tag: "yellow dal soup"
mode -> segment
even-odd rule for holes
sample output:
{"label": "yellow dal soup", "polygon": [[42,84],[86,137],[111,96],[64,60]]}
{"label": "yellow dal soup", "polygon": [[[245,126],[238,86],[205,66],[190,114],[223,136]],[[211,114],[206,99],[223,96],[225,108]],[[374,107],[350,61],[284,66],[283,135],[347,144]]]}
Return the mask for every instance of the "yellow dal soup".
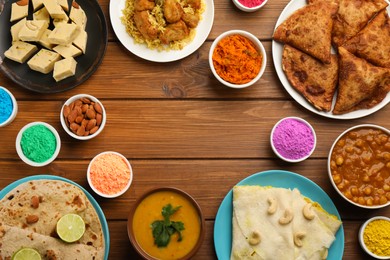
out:
{"label": "yellow dal soup", "polygon": [[[160,259],[166,260],[183,258],[185,256],[194,248],[200,236],[201,228],[201,222],[197,210],[190,201],[181,194],[171,191],[162,190],[153,193],[147,196],[137,207],[134,214],[132,223],[134,236],[137,242],[142,249],[151,256]],[[170,218],[171,221],[182,221],[185,229],[181,231],[182,236],[182,240],[178,241],[179,236],[176,232],[171,236],[169,244],[165,247],[158,247],[154,242],[151,224],[157,220],[163,220],[162,212],[162,208],[169,204],[171,204],[173,208],[181,206]]]}

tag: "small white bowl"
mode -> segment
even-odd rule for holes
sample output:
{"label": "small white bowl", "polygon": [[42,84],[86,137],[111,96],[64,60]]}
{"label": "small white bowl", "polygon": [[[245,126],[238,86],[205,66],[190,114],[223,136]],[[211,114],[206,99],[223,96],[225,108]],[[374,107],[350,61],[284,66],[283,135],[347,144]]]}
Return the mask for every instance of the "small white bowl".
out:
{"label": "small white bowl", "polygon": [[16,100],[12,93],[7,89],[1,86],[0,85],[0,89],[3,89],[10,97],[12,101],[13,109],[8,119],[1,123],[0,122],[0,127],[3,127],[9,125],[16,117],[18,110],[18,105]]}
{"label": "small white bowl", "polygon": [[[285,117],[277,122],[274,126],[271,132],[270,137],[270,141],[272,149],[277,156],[283,160],[287,162],[295,163],[303,161],[309,157],[314,151],[316,146],[316,142],[317,140],[315,131],[313,127],[305,120],[301,118],[297,117]],[[300,157],[295,159],[293,158],[288,158],[282,154],[281,153],[275,146],[273,138],[275,134],[275,131],[280,124],[286,120],[294,120],[302,123],[308,127],[311,132],[313,139],[313,146],[310,151],[307,151],[307,153]]]}
{"label": "small white bowl", "polygon": [[[61,146],[61,142],[60,137],[58,133],[55,128],[48,124],[44,122],[33,122],[24,126],[19,132],[16,139],[16,150],[19,157],[27,164],[36,167],[41,167],[47,165],[56,159],[60,151]],[[21,142],[23,134],[27,129],[37,125],[42,125],[44,126],[52,132],[55,137],[56,141],[56,148],[53,154],[50,158],[43,162],[36,162],[26,157],[21,146]]]}
{"label": "small white bowl", "polygon": [[[211,46],[209,53],[209,65],[213,74],[217,79],[219,81],[223,84],[231,88],[239,89],[248,87],[254,84],[260,79],[264,72],[266,67],[267,59],[265,48],[257,37],[250,33],[242,30],[231,30],[226,32],[225,32],[218,36],[214,41]],[[262,55],[262,62],[260,70],[256,77],[249,82],[242,84],[234,84],[226,81],[219,76],[214,67],[213,60],[212,56],[215,49],[220,40],[231,35],[235,35],[236,34],[242,35],[247,38],[252,42],[253,42],[257,49]]]}
{"label": "small white bowl", "polygon": [[364,231],[367,225],[373,221],[378,220],[386,220],[390,222],[390,218],[382,216],[377,216],[367,220],[365,223],[363,223],[359,231],[359,242],[364,251],[371,256],[376,259],[390,259],[390,256],[379,256],[370,251],[365,244],[364,239]]}
{"label": "small white bowl", "polygon": [[233,0],[233,2],[237,8],[241,10],[241,11],[248,12],[252,12],[256,11],[260,9],[266,4],[268,0],[265,0],[258,4],[258,5],[251,7],[246,6],[243,4],[238,0]]}
{"label": "small white bowl", "polygon": [[380,126],[372,124],[361,124],[349,128],[347,129],[338,136],[332,145],[328,155],[327,167],[328,169],[328,176],[332,185],[336,191],[337,191],[340,196],[350,203],[361,208],[370,209],[376,209],[383,208],[389,206],[390,206],[390,200],[388,200],[386,204],[367,206],[369,205],[363,205],[353,201],[353,200],[347,198],[343,193],[337,186],[337,185],[334,180],[332,175],[331,162],[331,157],[334,149],[339,140],[346,134],[351,131],[360,128],[370,128],[377,129],[381,130],[389,135],[390,135],[390,130]]}
{"label": "small white bowl", "polygon": [[[73,96],[66,101],[62,107],[60,114],[60,121],[63,128],[70,136],[76,139],[81,140],[89,140],[99,135],[103,130],[105,126],[107,117],[105,109],[102,103],[95,97],[91,95],[87,94],[78,94],[74,96]],[[80,136],[72,132],[66,123],[63,114],[65,106],[65,104],[69,106],[72,102],[84,97],[87,98],[96,103],[99,103],[101,107],[103,112],[102,115],[102,121],[100,126],[98,130],[93,134],[92,134],[85,136]]]}
{"label": "small white bowl", "polygon": [[[120,196],[126,192],[129,188],[132,182],[133,177],[133,173],[131,165],[125,156],[117,152],[111,151],[107,151],[99,154],[94,157],[89,164],[87,171],[87,179],[90,186],[93,191],[100,196],[106,198],[114,198]],[[124,161],[127,166],[127,167],[130,172],[130,176],[126,184],[122,189],[117,192],[113,194],[107,194],[97,189],[93,183],[91,176],[91,170],[92,166],[98,158],[107,154],[111,154],[115,156],[117,156]],[[109,175],[112,176],[112,173]]]}

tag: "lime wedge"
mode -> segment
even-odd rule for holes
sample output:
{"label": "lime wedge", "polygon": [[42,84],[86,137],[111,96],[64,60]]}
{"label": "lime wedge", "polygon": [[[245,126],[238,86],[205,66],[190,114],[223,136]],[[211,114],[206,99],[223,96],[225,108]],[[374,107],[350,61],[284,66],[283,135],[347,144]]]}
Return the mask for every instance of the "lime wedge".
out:
{"label": "lime wedge", "polygon": [[84,221],[79,215],[75,214],[66,214],[59,219],[56,226],[56,230],[59,237],[64,241],[70,243],[74,242],[80,239],[83,235],[85,231],[85,225]]}
{"label": "lime wedge", "polygon": [[14,254],[11,259],[14,260],[41,260],[41,256],[40,255],[35,249],[29,248],[23,248],[14,253]]}

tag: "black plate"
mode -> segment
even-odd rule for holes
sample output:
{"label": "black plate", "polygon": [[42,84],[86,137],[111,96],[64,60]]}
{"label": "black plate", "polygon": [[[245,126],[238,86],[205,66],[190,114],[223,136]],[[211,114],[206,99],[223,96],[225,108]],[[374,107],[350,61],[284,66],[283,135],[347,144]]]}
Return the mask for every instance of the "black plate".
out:
{"label": "black plate", "polygon": [[76,57],[77,64],[75,76],[70,77],[61,81],[57,82],[53,78],[52,73],[44,74],[32,70],[28,67],[27,63],[21,64],[5,58],[4,53],[11,45],[12,41],[10,30],[12,23],[10,22],[11,4],[17,0],[10,0],[5,3],[3,10],[0,14],[0,70],[10,79],[22,87],[35,92],[44,93],[53,93],[62,92],[74,88],[89,78],[96,70],[101,63],[106,50],[107,42],[107,23],[104,15],[97,0],[77,0],[77,2],[85,12],[87,16],[87,22],[86,31],[88,35],[86,54]]}

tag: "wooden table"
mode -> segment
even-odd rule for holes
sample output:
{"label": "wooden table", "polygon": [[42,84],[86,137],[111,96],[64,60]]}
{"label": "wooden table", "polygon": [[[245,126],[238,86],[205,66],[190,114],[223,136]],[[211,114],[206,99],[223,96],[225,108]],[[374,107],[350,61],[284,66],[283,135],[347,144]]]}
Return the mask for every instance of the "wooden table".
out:
{"label": "wooden table", "polygon": [[[301,174],[318,184],[333,200],[342,217],[345,234],[345,247],[343,259],[369,259],[360,247],[357,238],[359,227],[367,218],[378,215],[390,215],[390,208],[369,211],[360,209],[345,202],[336,192],[328,179],[327,158],[330,147],[337,136],[344,130],[357,124],[370,123],[390,128],[390,105],[369,116],[353,120],[338,120],[322,117],[307,110],[293,100],[283,87],[276,74],[272,59],[271,38],[277,18],[289,0],[270,0],[264,8],[254,13],[245,13],[238,10],[230,0],[215,0],[215,18],[213,28],[207,40],[195,53],[179,61],[167,63],[153,63],[139,58],[126,50],[118,41],[112,29],[109,14],[109,0],[99,0],[107,20],[109,35],[108,47],[103,62],[97,70],[86,82],[72,90],[57,94],[43,95],[23,90],[0,73],[0,84],[12,91],[18,101],[19,109],[18,115],[11,125],[0,129],[1,140],[0,151],[0,189],[14,181],[27,176],[39,174],[51,174],[67,178],[78,183],[90,191],[86,178],[87,165],[95,155],[103,151],[112,150],[122,153],[129,159],[134,171],[134,178],[130,190],[121,197],[114,199],[104,199],[94,196],[101,206],[108,221],[111,241],[109,259],[139,259],[130,243],[126,231],[127,219],[130,209],[140,195],[150,188],[164,186],[173,186],[183,189],[195,197],[204,211],[207,231],[204,242],[194,259],[216,259],[213,241],[213,225],[218,208],[225,195],[240,180],[257,172],[274,169],[288,170]],[[243,90],[229,89],[220,84],[211,73],[208,62],[208,54],[211,43],[220,33],[232,29],[244,29],[254,34],[264,43],[268,56],[268,63],[264,75],[257,84]],[[60,124],[59,115],[62,104],[68,97],[79,93],[87,93],[100,98],[105,105],[108,117],[105,129],[97,138],[84,142],[73,139],[65,133]],[[269,135],[273,125],[280,119],[287,116],[299,116],[310,122],[317,132],[317,146],[312,156],[304,162],[293,164],[285,163],[276,157],[270,148]],[[63,141],[59,157],[52,163],[42,168],[31,167],[20,161],[15,149],[15,139],[18,132],[23,126],[32,121],[44,121],[53,125],[58,131]]]}

